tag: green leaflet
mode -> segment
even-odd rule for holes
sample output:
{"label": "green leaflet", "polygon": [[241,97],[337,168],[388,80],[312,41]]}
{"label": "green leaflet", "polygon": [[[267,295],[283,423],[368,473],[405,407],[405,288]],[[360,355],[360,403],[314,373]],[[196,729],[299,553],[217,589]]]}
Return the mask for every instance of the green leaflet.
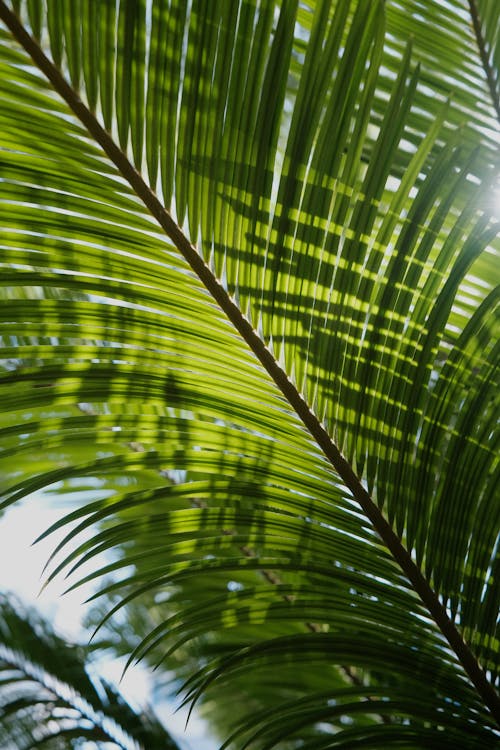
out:
{"label": "green leaflet", "polygon": [[[490,2],[472,4],[479,15],[469,18],[459,4],[331,2],[123,2],[112,4],[81,0],[72,8],[55,1],[21,4],[20,15],[103,126],[159,195],[255,330],[244,342],[115,165],[88,134],[6,30],[0,36],[0,196],[2,281],[0,322],[5,364],[0,380],[3,505],[44,487],[97,482],[102,498],[76,509],[61,524],[75,521],[53,575],[115,549],[119,555],[90,576],[114,575],[103,593],[121,592],[131,611],[142,602],[158,616],[150,637],[145,629],[133,655],[158,661],[160,649],[185,655],[188,695],[240,696],[233,723],[216,718],[226,739],[236,728],[252,747],[274,747],[284,737],[305,747],[405,746],[439,747],[446,727],[448,742],[476,748],[497,740],[485,709],[439,631],[346,487],[293,411],[287,384],[275,386],[252,343],[256,331],[362,481],[434,589],[493,685],[498,684],[498,429],[498,227],[490,208],[498,167],[495,101],[498,13]],[[281,668],[286,679],[259,698],[265,676]],[[154,600],[167,591],[170,599],[160,608]]]}

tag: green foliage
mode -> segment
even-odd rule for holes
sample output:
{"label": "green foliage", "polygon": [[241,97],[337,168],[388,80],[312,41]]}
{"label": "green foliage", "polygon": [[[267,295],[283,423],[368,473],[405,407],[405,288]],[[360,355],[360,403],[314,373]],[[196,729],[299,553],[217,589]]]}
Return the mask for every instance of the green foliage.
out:
{"label": "green foliage", "polygon": [[[126,603],[135,634],[132,655],[174,670],[187,698],[203,701],[221,736],[234,748],[485,748],[498,742],[499,699],[500,509],[498,490],[499,240],[494,196],[498,186],[500,4],[495,0],[383,1],[132,0],[116,2],[13,2],[20,24],[0,1],[0,107],[1,331],[5,362],[0,376],[2,506],[44,487],[70,491],[90,484],[98,494],[59,522],[70,530],[56,552],[51,576],[66,570],[78,586],[83,562],[95,561],[89,579],[101,579],[109,628]],[[98,555],[111,549],[116,555],[105,565]]]}
{"label": "green foliage", "polygon": [[111,685],[91,673],[85,647],[70,644],[55,634],[49,624],[32,610],[27,610],[11,597],[2,595],[0,599],[0,737],[2,747],[28,750],[41,747],[51,750],[60,750],[71,747],[89,747],[88,742],[128,750],[174,750],[178,747],[152,714],[137,714]]}

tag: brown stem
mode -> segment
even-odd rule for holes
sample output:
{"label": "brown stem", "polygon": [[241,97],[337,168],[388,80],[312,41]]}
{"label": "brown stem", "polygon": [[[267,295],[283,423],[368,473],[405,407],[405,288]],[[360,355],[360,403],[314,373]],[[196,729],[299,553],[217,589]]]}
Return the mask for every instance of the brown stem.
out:
{"label": "brown stem", "polygon": [[486,41],[483,35],[481,25],[478,8],[475,0],[469,0],[469,5],[472,23],[473,28],[483,68],[485,72],[493,106],[495,110],[497,118],[500,124],[500,99],[497,87],[498,82],[495,78],[494,71],[489,61],[486,45]]}
{"label": "brown stem", "polygon": [[68,105],[95,139],[172,241],[258,359],[320,447],[396,560],[447,640],[482,699],[500,726],[500,697],[488,680],[484,672],[427,580],[411,558],[409,553],[370,496],[351,466],[331,439],[328,433],[257,333],[178,225],[109,134],[99,123],[53,63],[46,56],[38,44],[27,32],[14,13],[0,0],[0,17]]}

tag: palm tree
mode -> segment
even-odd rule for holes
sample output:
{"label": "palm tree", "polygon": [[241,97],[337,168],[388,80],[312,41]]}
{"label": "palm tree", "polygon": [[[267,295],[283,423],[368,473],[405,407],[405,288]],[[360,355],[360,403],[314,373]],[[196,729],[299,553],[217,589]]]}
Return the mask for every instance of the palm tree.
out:
{"label": "palm tree", "polygon": [[[101,578],[108,626],[127,604],[131,620],[144,610],[131,658],[145,658],[177,672],[187,700],[202,700],[220,734],[233,748],[486,748],[499,743],[500,561],[499,551],[498,372],[498,138],[500,126],[500,6],[496,0],[300,0],[0,1],[0,186],[3,366],[1,435],[4,507],[43,487],[95,490],[56,526],[70,524],[50,575],[66,570],[78,582]],[[84,577],[80,565],[95,560],[93,573]],[[101,551],[114,551],[112,562],[100,563]]]}
{"label": "palm tree", "polygon": [[0,601],[0,739],[3,748],[17,750],[42,747],[48,750],[62,750],[69,747],[82,747],[82,741],[125,750],[177,750],[177,746],[153,714],[137,714],[112,686],[96,675],[91,676],[88,648],[67,642],[54,633],[50,625],[34,611],[24,607],[14,597],[2,595]]}

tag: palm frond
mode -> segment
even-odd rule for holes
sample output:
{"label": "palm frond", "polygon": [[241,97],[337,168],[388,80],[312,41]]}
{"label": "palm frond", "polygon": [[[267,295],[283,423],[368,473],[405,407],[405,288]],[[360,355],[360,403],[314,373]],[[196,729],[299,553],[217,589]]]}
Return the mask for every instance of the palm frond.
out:
{"label": "palm frond", "polygon": [[174,750],[178,747],[153,714],[135,712],[112,685],[95,676],[90,677],[84,647],[71,644],[55,634],[49,624],[35,612],[24,607],[11,596],[2,595],[0,601],[0,737],[3,747],[11,747],[20,750],[42,747],[53,748],[79,748],[81,740],[94,741],[98,746],[111,743],[113,747],[138,750],[142,748],[170,748]]}
{"label": "palm frond", "polygon": [[[6,362],[1,379],[4,506],[41,487],[94,480],[103,497],[78,508],[55,526],[73,522],[52,573],[77,569],[104,549],[119,549],[117,559],[90,576],[115,575],[102,593],[123,592],[118,605],[169,590],[171,599],[133,656],[192,647],[204,656],[186,684],[188,698],[238,685],[244,696],[242,675],[254,669],[264,682],[277,669],[290,677],[293,694],[286,706],[275,689],[276,719],[262,702],[254,712],[235,714],[239,740],[273,748],[282,736],[310,748],[366,745],[483,747],[498,737],[487,708],[500,718],[497,615],[500,605],[498,566],[498,230],[491,199],[498,177],[497,3],[267,2],[122,2],[99,5],[81,0],[76,11],[59,2],[14,3],[19,19],[1,2],[0,70],[1,194],[3,287],[2,334]],[[79,543],[78,534],[95,525],[95,534]]]}

